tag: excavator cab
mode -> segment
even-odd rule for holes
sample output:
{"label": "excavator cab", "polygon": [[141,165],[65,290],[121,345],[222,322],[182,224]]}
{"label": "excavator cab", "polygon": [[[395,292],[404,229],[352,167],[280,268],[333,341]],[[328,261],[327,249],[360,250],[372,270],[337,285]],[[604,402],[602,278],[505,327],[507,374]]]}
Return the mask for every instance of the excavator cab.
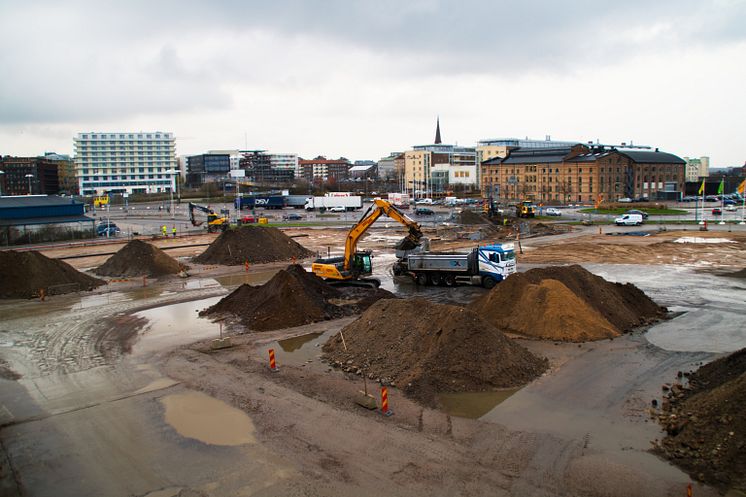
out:
{"label": "excavator cab", "polygon": [[372,270],[371,251],[359,251],[355,253],[353,261],[353,271],[355,271],[358,276],[367,276],[372,274]]}

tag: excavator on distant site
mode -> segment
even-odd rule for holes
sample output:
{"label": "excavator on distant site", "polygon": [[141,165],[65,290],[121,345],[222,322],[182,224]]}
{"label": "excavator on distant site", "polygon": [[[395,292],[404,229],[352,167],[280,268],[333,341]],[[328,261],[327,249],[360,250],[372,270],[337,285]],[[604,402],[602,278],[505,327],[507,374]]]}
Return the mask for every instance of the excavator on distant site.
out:
{"label": "excavator on distant site", "polygon": [[372,274],[371,250],[357,251],[357,243],[374,222],[384,214],[407,227],[410,232],[397,245],[397,250],[402,251],[413,250],[421,245],[423,236],[419,224],[411,219],[386,200],[375,199],[373,204],[350,230],[346,239],[344,256],[321,259],[317,259],[312,265],[312,272],[331,284],[355,286],[364,286],[377,288],[381,282],[374,278],[364,278]]}
{"label": "excavator on distant site", "polygon": [[191,203],[188,204],[190,221],[193,226],[201,226],[205,221],[197,221],[195,218],[194,211],[198,210],[207,214],[207,228],[208,232],[212,233],[219,230],[224,231],[229,227],[229,220],[227,216],[216,214],[211,208]]}
{"label": "excavator on distant site", "polygon": [[536,211],[536,207],[534,203],[530,201],[524,201],[520,204],[516,205],[516,216],[520,218],[531,218],[535,217]]}

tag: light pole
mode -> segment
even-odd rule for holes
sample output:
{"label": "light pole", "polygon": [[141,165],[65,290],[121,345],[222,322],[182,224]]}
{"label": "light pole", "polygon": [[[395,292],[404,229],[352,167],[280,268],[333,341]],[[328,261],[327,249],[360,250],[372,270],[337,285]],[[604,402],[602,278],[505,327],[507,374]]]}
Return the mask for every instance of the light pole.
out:
{"label": "light pole", "polygon": [[31,181],[34,176],[33,174],[26,174],[25,177],[28,178],[28,194],[31,195],[32,193],[32,185]]}
{"label": "light pole", "polygon": [[5,173],[4,171],[0,171],[0,196],[2,196],[2,175],[6,174]]}
{"label": "light pole", "polygon": [[174,175],[177,171],[173,170],[175,169],[171,169],[166,172],[168,173],[171,181],[170,188],[170,204],[171,216],[173,220],[175,217],[173,198],[174,182],[173,177],[174,179]]}

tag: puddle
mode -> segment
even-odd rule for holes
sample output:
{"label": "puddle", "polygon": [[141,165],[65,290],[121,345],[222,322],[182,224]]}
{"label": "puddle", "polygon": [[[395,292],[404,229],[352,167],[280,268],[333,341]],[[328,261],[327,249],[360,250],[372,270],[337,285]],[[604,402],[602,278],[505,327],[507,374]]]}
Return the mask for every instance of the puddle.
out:
{"label": "puddle", "polygon": [[255,443],[254,433],[255,429],[251,419],[243,412],[221,401],[200,392],[190,391],[190,392],[165,396],[160,400],[165,408],[165,421],[184,437],[195,439],[208,444],[217,445],[232,446]]}
{"label": "puddle", "polygon": [[479,418],[491,411],[498,405],[520,390],[520,388],[514,388],[488,392],[464,393],[450,393],[438,395],[438,399],[447,413],[453,416],[475,419]]}
{"label": "puddle", "polygon": [[191,290],[196,289],[209,288],[213,288],[221,285],[215,279],[211,278],[195,278],[184,281],[183,288]]}
{"label": "puddle", "polygon": [[[284,352],[292,353],[302,348],[306,344],[323,335],[323,333],[309,333],[309,334],[278,341],[279,345]],[[312,348],[316,349],[319,347],[314,347]]]}
{"label": "puddle", "polygon": [[138,342],[133,346],[133,354],[157,350],[162,348],[191,342],[206,338],[219,336],[219,324],[212,322],[208,319],[199,317],[199,311],[214,304],[220,300],[222,296],[209,298],[158,307],[133,314],[134,318],[145,318],[148,323]]}

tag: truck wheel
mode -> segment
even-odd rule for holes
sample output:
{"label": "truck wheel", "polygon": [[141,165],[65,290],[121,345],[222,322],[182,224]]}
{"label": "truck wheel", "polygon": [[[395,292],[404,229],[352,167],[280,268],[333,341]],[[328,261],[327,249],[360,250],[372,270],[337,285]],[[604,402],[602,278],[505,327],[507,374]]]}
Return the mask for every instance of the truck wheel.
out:
{"label": "truck wheel", "polygon": [[445,285],[449,287],[453,287],[455,284],[455,277],[452,275],[448,274],[444,276],[443,281]]}
{"label": "truck wheel", "polygon": [[430,275],[431,284],[435,286],[441,285],[442,283],[442,275],[438,273],[437,273]]}
{"label": "truck wheel", "polygon": [[419,285],[424,286],[428,284],[428,275],[425,273],[418,273],[416,276],[416,283]]}
{"label": "truck wheel", "polygon": [[487,289],[491,289],[495,286],[497,282],[496,281],[493,277],[489,276],[485,276],[482,280],[482,286]]}

